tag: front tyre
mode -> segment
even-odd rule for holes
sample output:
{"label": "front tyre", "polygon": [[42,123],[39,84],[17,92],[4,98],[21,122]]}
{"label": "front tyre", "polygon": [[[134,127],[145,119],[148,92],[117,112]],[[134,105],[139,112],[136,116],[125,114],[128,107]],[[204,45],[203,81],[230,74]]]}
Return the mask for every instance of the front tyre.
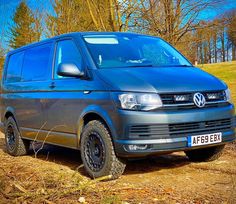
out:
{"label": "front tyre", "polygon": [[116,156],[110,134],[107,128],[102,122],[97,120],[91,121],[84,127],[81,138],[81,157],[85,168],[90,177],[95,178],[111,175],[111,179],[115,179],[122,175],[126,166],[124,162]]}
{"label": "front tyre", "polygon": [[206,148],[191,150],[185,151],[185,153],[189,159],[190,161],[197,162],[204,162],[213,161],[217,159],[222,155],[223,151],[225,145],[221,145],[219,146],[215,146]]}
{"label": "front tyre", "polygon": [[22,139],[18,128],[16,123],[13,117],[8,117],[5,123],[5,137],[6,149],[9,154],[13,156],[17,156],[26,155],[28,152],[30,144],[31,143],[27,140]]}

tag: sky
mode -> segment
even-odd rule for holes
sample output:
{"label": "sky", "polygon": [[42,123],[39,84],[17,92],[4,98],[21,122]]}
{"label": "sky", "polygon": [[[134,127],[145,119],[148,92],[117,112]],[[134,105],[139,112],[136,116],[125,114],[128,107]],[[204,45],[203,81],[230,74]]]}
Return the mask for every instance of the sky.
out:
{"label": "sky", "polygon": [[[12,17],[17,7],[22,0],[0,0],[0,41],[3,45],[5,47],[7,46],[8,36],[9,36],[8,31],[9,28],[12,24]],[[234,8],[236,9],[236,0],[224,0],[224,3],[220,4],[219,4],[213,8],[210,8],[199,15],[199,19],[204,20],[211,20],[215,18],[215,17],[224,13]],[[50,2],[54,0],[24,0],[28,3],[29,7],[33,10],[37,10],[35,9],[40,8],[40,10],[42,10],[53,13],[53,9],[52,6]]]}
{"label": "sky", "polygon": [[202,13],[202,14],[198,17],[203,19],[205,20],[209,19],[213,19],[219,15],[220,15],[232,9],[236,9],[236,0],[224,0],[226,1],[222,1],[222,3],[218,5],[203,12]]}

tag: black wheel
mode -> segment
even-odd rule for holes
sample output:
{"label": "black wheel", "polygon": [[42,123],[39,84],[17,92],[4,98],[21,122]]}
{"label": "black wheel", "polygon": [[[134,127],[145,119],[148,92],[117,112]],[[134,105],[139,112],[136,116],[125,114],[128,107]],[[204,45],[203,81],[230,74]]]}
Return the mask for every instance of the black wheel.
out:
{"label": "black wheel", "polygon": [[9,154],[15,156],[26,155],[29,149],[30,142],[28,140],[24,140],[22,139],[16,123],[12,116],[11,118],[10,116],[6,121],[5,124],[5,137],[6,149]]}
{"label": "black wheel", "polygon": [[124,162],[116,156],[112,142],[109,132],[104,124],[99,121],[95,120],[91,121],[84,127],[81,138],[81,157],[85,168],[90,177],[95,178],[111,175],[111,179],[115,179],[119,177],[123,173],[126,166]]}
{"label": "black wheel", "polygon": [[191,161],[198,162],[202,162],[213,161],[217,159],[222,155],[223,151],[225,145],[221,145],[219,146],[215,146],[206,148],[198,149],[193,150],[185,151],[185,153]]}

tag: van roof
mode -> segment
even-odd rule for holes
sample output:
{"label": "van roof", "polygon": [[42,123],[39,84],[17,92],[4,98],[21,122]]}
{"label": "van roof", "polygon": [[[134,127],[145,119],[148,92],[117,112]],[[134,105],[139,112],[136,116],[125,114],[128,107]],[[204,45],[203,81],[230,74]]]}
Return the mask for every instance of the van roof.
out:
{"label": "van roof", "polygon": [[61,38],[68,37],[82,36],[87,35],[122,35],[126,34],[135,35],[144,35],[142,34],[135,33],[129,32],[100,32],[90,31],[88,32],[73,32],[60,35],[50,38],[37,42],[32,43],[13,50],[9,51],[7,55],[9,55],[19,51],[27,49],[27,48],[42,44],[56,40]]}

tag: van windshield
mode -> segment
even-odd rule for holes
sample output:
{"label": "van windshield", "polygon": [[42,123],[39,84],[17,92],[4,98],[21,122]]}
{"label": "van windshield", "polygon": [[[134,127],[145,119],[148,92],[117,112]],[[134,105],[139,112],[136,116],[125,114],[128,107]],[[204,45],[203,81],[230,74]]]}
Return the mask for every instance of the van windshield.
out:
{"label": "van windshield", "polygon": [[91,55],[96,64],[98,68],[116,68],[139,67],[177,67],[192,66],[191,63],[170,45],[163,40],[159,38],[148,36],[137,35],[129,34],[123,34],[121,35],[87,35],[83,36]]}

